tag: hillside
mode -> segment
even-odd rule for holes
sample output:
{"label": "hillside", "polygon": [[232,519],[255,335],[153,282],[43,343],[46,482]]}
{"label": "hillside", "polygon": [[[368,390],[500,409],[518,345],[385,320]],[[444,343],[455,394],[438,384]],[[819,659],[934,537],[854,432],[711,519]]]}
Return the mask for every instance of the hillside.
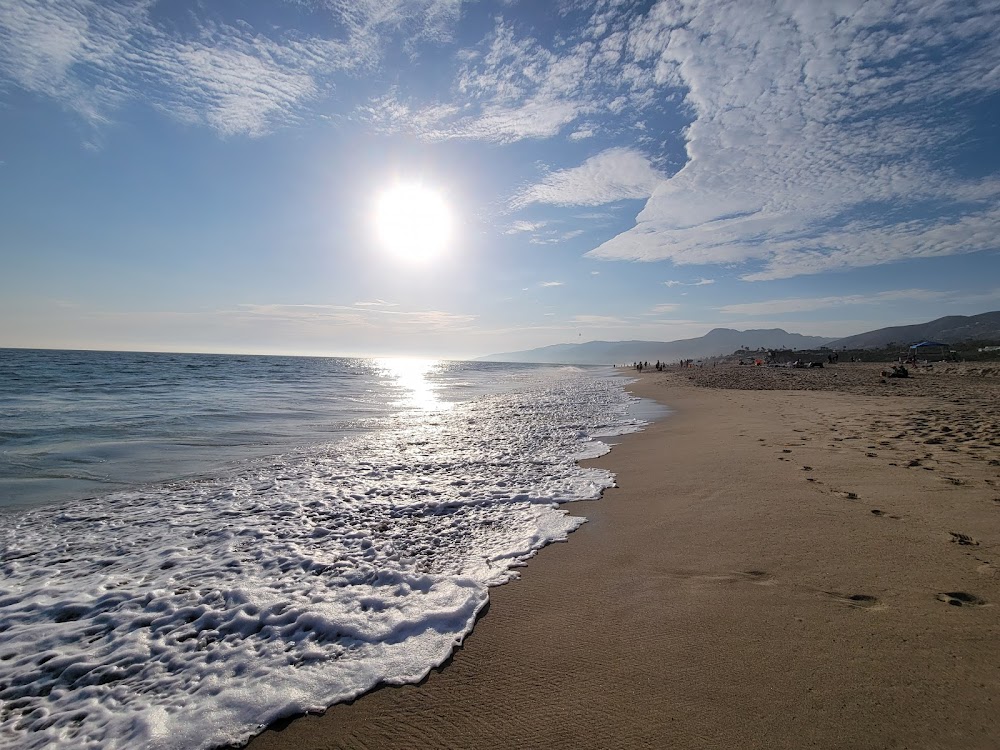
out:
{"label": "hillside", "polygon": [[904,345],[926,340],[938,341],[943,343],[952,344],[973,340],[1000,340],[1000,311],[993,311],[974,316],[948,316],[925,323],[903,326],[888,327],[867,332],[832,341],[827,345],[831,348],[863,349],[883,347],[892,344]]}
{"label": "hillside", "polygon": [[562,364],[597,364],[630,363],[637,360],[673,362],[682,359],[699,359],[732,353],[742,347],[775,349],[782,348],[809,348],[825,345],[829,339],[786,332],[781,329],[765,329],[741,331],[717,327],[702,337],[667,342],[647,341],[593,341],[580,344],[563,344],[528,350],[495,354],[481,357],[482,361],[557,363]]}

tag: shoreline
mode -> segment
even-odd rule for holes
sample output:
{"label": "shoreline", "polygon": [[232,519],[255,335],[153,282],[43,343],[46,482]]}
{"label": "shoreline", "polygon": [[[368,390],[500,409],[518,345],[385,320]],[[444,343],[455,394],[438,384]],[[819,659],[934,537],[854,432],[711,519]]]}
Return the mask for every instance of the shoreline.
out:
{"label": "shoreline", "polygon": [[930,413],[915,432],[939,429],[931,438],[896,437],[893,425],[914,412],[914,397],[797,390],[751,391],[696,387],[683,372],[643,374],[629,389],[665,404],[672,412],[641,432],[619,437],[609,455],[580,463],[613,470],[619,483],[599,500],[567,504],[567,511],[590,519],[563,545],[549,545],[528,561],[520,580],[491,589],[488,611],[447,663],[417,686],[382,687],[324,713],[281,722],[249,742],[249,748],[408,747],[782,747],[993,746],[1000,733],[1000,657],[994,648],[1000,633],[1000,470],[987,459],[1000,451],[975,433],[961,445],[949,443],[953,420],[975,406],[977,381],[949,383],[949,400],[917,397]]}

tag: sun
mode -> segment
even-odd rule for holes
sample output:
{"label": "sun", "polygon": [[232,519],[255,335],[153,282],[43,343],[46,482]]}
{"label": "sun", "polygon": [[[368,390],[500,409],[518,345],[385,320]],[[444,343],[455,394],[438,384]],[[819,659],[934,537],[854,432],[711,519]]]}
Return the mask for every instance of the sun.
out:
{"label": "sun", "polygon": [[398,258],[420,263],[433,259],[445,251],[451,239],[452,231],[452,214],[447,202],[439,192],[419,184],[397,184],[381,193],[377,198],[374,214],[374,225],[379,242],[390,252]]}

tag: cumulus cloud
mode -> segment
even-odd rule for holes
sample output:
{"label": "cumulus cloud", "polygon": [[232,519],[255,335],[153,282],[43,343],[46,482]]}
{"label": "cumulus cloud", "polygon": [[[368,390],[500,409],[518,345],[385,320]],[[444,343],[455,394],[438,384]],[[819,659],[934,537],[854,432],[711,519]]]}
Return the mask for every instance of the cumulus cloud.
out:
{"label": "cumulus cloud", "polygon": [[588,159],[580,166],[555,172],[549,175],[539,183],[526,189],[512,200],[513,207],[520,208],[535,203],[568,206],[598,206],[624,199],[647,198],[664,178],[641,152],[628,148],[611,148]]}
{"label": "cumulus cloud", "polygon": [[582,126],[569,134],[568,137],[571,140],[581,140],[593,137],[596,135],[596,130],[590,126]]}

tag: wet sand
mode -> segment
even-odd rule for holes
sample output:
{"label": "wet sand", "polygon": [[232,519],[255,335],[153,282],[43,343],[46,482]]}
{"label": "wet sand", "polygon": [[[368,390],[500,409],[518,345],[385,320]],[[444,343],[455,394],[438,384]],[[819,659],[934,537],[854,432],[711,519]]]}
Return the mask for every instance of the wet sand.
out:
{"label": "wet sand", "polygon": [[880,381],[877,367],[841,365],[821,371],[768,371],[734,367],[644,375],[633,391],[666,403],[675,412],[643,433],[624,437],[612,453],[592,463],[617,471],[619,485],[600,500],[568,506],[591,519],[564,544],[550,545],[529,562],[520,580],[492,590],[490,608],[452,660],[418,686],[380,688],[354,702],[268,730],[250,743],[250,748],[804,748],[1000,748],[1000,378],[962,369],[917,374],[911,381]]}

